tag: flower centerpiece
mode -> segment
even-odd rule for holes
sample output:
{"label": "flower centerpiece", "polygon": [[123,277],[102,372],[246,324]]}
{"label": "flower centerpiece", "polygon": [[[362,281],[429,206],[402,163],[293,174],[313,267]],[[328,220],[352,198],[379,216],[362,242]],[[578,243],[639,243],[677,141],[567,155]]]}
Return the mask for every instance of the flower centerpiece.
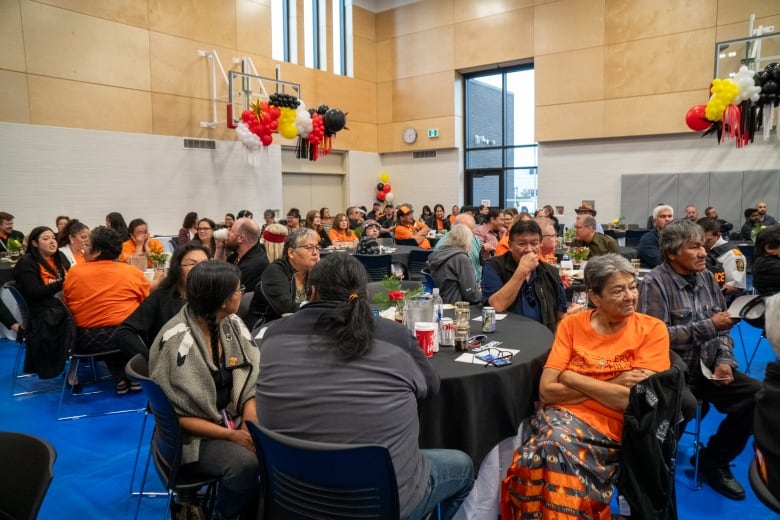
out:
{"label": "flower centerpiece", "polygon": [[570,246],[573,241],[575,237],[575,231],[573,228],[569,228],[564,231],[564,243],[566,247]]}
{"label": "flower centerpiece", "polygon": [[383,290],[375,294],[372,299],[374,303],[381,304],[385,310],[395,308],[395,319],[399,321],[403,319],[403,313],[406,302],[406,299],[422,292],[421,288],[409,290],[404,290],[401,281],[396,276],[385,276],[381,283]]}
{"label": "flower centerpiece", "polygon": [[570,253],[575,263],[580,263],[587,260],[589,255],[589,248],[585,246],[580,246],[576,247],[572,247]]}
{"label": "flower centerpiece", "polygon": [[164,251],[159,253],[151,252],[147,252],[147,257],[152,263],[152,267],[156,269],[160,269],[164,268],[168,257],[170,256],[170,253]]}
{"label": "flower centerpiece", "polygon": [[22,248],[22,243],[18,240],[14,238],[8,238],[6,245],[10,258],[19,258]]}

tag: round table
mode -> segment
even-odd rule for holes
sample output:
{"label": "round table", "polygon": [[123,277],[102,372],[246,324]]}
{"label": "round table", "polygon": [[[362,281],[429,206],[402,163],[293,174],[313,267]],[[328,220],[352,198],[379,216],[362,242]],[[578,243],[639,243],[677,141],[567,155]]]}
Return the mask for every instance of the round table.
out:
{"label": "round table", "polygon": [[[487,333],[488,339],[504,342],[497,348],[520,350],[513,358],[511,365],[499,367],[462,363],[454,360],[462,354],[451,347],[442,347],[430,360],[442,380],[438,394],[419,403],[420,427],[420,447],[458,449],[468,454],[473,460],[475,469],[479,468],[485,455],[502,440],[515,435],[522,421],[532,413],[537,399],[539,379],[553,340],[553,332],[537,322],[512,313],[496,323],[496,333]],[[472,321],[471,334],[481,334],[481,322]],[[480,306],[472,306],[471,317],[480,316]]]}
{"label": "round table", "polygon": [[13,280],[13,274],[12,274],[15,263],[4,261],[0,262],[0,285],[4,284],[9,281]]}

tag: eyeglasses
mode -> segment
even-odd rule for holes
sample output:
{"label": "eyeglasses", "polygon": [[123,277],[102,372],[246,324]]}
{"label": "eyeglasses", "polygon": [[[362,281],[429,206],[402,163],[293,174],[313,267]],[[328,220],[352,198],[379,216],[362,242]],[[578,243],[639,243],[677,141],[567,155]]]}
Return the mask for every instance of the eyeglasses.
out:
{"label": "eyeglasses", "polygon": [[246,291],[246,287],[242,284],[243,285],[240,285],[239,289],[234,292],[239,293],[243,295]]}
{"label": "eyeglasses", "polygon": [[198,232],[202,231],[206,231],[211,230],[214,228],[208,227],[200,227],[196,229]]}
{"label": "eyeglasses", "polygon": [[552,237],[557,237],[557,235],[555,234],[543,234],[542,236],[543,238]]}
{"label": "eyeglasses", "polygon": [[296,249],[305,249],[310,253],[315,253],[313,252],[319,253],[321,249],[322,248],[318,245],[310,244],[309,245],[299,246],[296,247]]}
{"label": "eyeglasses", "polygon": [[499,367],[511,364],[513,356],[512,352],[501,350],[494,348],[489,348],[473,355],[472,363],[484,363],[484,367],[491,366]]}

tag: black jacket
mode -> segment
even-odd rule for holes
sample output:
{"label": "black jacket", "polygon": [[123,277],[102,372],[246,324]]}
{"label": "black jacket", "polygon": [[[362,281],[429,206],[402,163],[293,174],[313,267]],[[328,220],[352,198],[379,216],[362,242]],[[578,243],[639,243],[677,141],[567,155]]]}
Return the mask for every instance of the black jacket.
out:
{"label": "black jacket", "polygon": [[677,428],[682,425],[681,403],[685,380],[685,364],[678,358],[669,370],[652,375],[631,388],[629,403],[624,415],[621,456],[621,464],[618,489],[631,506],[631,520],[656,519],[673,520],[677,519],[674,479],[677,444]]}
{"label": "black jacket", "polygon": [[[265,248],[258,242],[239,260],[237,264],[241,272],[241,282],[249,291],[259,283],[264,270],[268,267],[269,263]],[[227,262],[235,264],[238,257],[237,253],[234,253],[227,258]]]}
{"label": "black jacket", "polygon": [[294,278],[295,270],[286,258],[280,258],[271,263],[263,273],[261,281],[254,286],[254,294],[250,306],[247,321],[247,325],[252,329],[274,320],[279,319],[283,314],[295,312],[299,306],[295,302],[296,285]]}
{"label": "black jacket", "polygon": [[780,439],[777,434],[780,429],[780,362],[770,362],[767,366],[762,389],[756,395],[756,400],[754,416],[754,430],[755,446],[763,457],[763,465],[766,470],[766,484],[771,494],[780,499]]}
{"label": "black jacket", "polygon": [[149,349],[158,333],[167,322],[176,315],[183,306],[185,302],[179,295],[175,287],[170,289],[158,289],[154,291],[140,304],[136,310],[121,323],[112,334],[113,343],[129,357],[139,353],[148,358]]}

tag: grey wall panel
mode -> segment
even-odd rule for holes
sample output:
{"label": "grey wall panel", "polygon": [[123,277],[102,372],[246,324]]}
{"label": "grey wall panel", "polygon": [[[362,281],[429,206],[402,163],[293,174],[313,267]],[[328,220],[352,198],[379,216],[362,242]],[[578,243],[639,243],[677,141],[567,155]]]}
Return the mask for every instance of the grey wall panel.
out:
{"label": "grey wall panel", "polygon": [[710,179],[709,174],[693,173],[680,173],[678,176],[678,206],[673,206],[675,209],[675,216],[681,217],[685,216],[685,208],[689,205],[695,205],[698,211],[699,218],[704,217],[704,210],[708,205],[708,198]]}
{"label": "grey wall panel", "polygon": [[651,175],[649,181],[650,209],[655,208],[656,205],[660,203],[666,204],[674,208],[674,215],[676,219],[679,215],[677,209],[680,204],[678,197],[678,174],[661,174]]}
{"label": "grey wall panel", "polygon": [[650,214],[649,197],[649,175],[645,174],[627,174],[621,176],[621,210],[620,215],[624,217],[627,224],[636,224],[641,228],[645,228],[647,216]]}
{"label": "grey wall panel", "polygon": [[744,179],[742,197],[742,207],[745,208],[755,207],[759,201],[766,201],[768,208],[767,213],[777,218],[780,213],[780,174],[776,171],[745,171],[743,175]]}
{"label": "grey wall panel", "polygon": [[[743,172],[739,171],[731,172],[710,172],[709,203],[706,205],[715,207],[719,215],[719,217],[726,220],[734,225],[733,231],[738,231],[744,220],[742,208]],[[703,217],[703,208],[700,212]]]}

